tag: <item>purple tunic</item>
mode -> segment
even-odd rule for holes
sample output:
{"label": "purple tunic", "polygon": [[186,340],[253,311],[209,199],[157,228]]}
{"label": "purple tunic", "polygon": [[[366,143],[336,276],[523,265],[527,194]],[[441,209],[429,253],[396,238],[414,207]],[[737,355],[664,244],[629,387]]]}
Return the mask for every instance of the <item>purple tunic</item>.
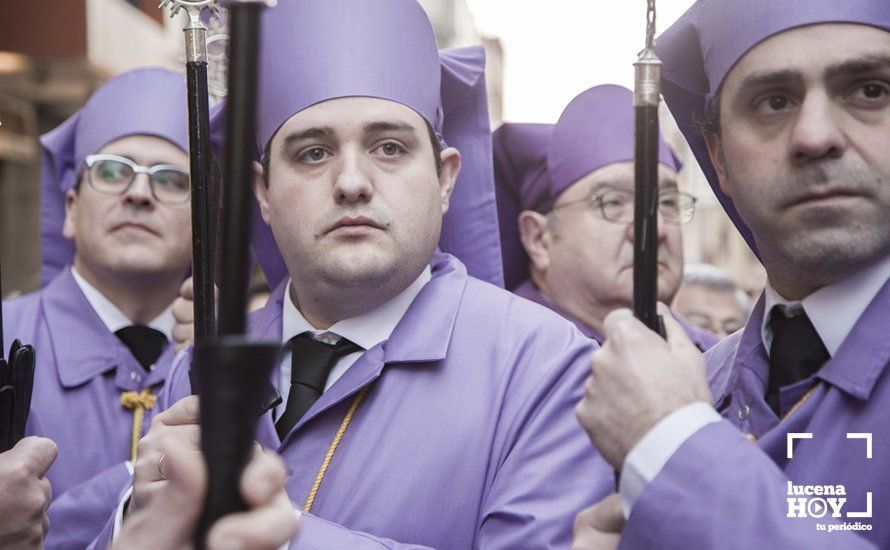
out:
{"label": "purple tunic", "polygon": [[[760,333],[764,306],[761,298],[746,328],[721,342],[707,354],[716,406],[726,420],[706,426],[685,442],[648,486],[635,505],[624,531],[621,548],[725,548],[728,541],[743,541],[746,548],[869,548],[890,546],[890,484],[887,477],[890,470],[890,379],[886,368],[890,360],[890,343],[886,328],[890,320],[890,284],[889,280],[864,312],[835,355],[811,378],[780,390],[781,408],[786,417],[781,423],[763,399],[769,364]],[[798,495],[789,496],[789,485],[843,485],[846,499],[838,519],[831,519],[832,509],[822,518],[789,517],[788,498],[797,499]],[[812,439],[797,439],[791,460],[787,456],[787,433],[812,433]],[[826,531],[838,523],[867,525],[871,530]],[[847,516],[868,510],[867,493],[871,493],[871,517]],[[848,438],[848,434],[871,434],[871,443],[858,437]],[[756,445],[744,437],[743,431],[757,438]],[[865,458],[870,444],[872,457]],[[827,524],[824,532],[817,524]],[[800,407],[787,414],[800,401]],[[823,512],[816,504],[816,515]]]}
{"label": "purple tunic", "polygon": [[[26,434],[51,438],[58,446],[58,457],[47,475],[52,485],[54,500],[48,512],[52,525],[46,543],[47,548],[83,548],[103,526],[130,475],[123,463],[130,458],[133,412],[123,408],[119,401],[122,392],[153,388],[154,394],[163,383],[170,368],[171,356],[169,349],[159,358],[153,371],[146,373],[124,344],[105,326],[78,286],[68,267],[41,291],[3,304],[4,324],[7,338],[14,336],[35,346],[37,350],[34,389]],[[147,429],[154,411],[146,411],[143,432]],[[7,350],[11,340],[3,344]]]}
{"label": "purple tunic", "polygon": [[[310,514],[304,514],[301,531],[290,547],[312,549],[416,548],[463,549],[568,548],[575,514],[614,490],[613,471],[599,456],[574,417],[574,408],[581,397],[590,355],[595,346],[571,325],[545,309],[467,275],[465,266],[452,256],[439,253],[432,259],[432,279],[421,291],[388,340],[365,352],[307,413],[281,443],[269,413],[260,419],[257,439],[266,447],[279,451],[292,475],[287,490],[295,506],[302,508],[328,448],[356,392],[371,387],[337,449]],[[264,339],[281,341],[284,283],[274,291],[267,306],[251,319],[251,334]],[[167,404],[189,394],[186,362],[177,362],[163,400]]]}
{"label": "purple tunic", "polygon": [[[603,335],[580,320],[561,310],[538,290],[531,280],[528,280],[512,291],[517,295],[551,309],[573,323],[581,332],[601,345],[604,341]],[[690,323],[681,317],[674,315],[675,319],[681,324],[689,337],[699,350],[706,351],[716,344],[719,340],[715,335]]]}

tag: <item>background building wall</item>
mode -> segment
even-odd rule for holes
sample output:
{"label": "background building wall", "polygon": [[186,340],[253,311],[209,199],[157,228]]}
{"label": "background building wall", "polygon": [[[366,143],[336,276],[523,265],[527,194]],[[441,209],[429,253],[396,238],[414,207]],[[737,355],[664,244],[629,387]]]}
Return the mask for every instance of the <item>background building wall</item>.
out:
{"label": "background building wall", "polygon": [[[183,71],[182,30],[185,14],[174,20],[156,9],[158,0],[0,0],[0,249],[4,291],[36,289],[39,269],[39,172],[40,150],[36,137],[56,126],[81,107],[90,94],[112,75],[140,66],[163,66]],[[686,167],[681,174],[681,184],[700,198],[694,221],[683,229],[687,262],[710,262],[732,272],[741,283],[762,281],[762,269],[719,206],[669,113],[665,113],[662,127]],[[486,76],[492,129],[497,127],[504,117],[505,75],[508,69],[524,64],[528,59],[510,57],[509,43],[479,31],[472,7],[483,2],[498,4],[505,13],[510,6],[501,0],[419,0],[432,21],[441,48],[484,44],[487,58]],[[563,72],[595,73],[601,61],[611,58],[611,52],[591,52],[584,55],[583,67],[568,62],[568,51],[558,56],[548,58]],[[544,51],[551,43],[541,35],[557,12],[542,8],[539,28],[523,26],[523,33]],[[216,98],[224,94],[225,63],[211,67]],[[570,97],[583,90],[569,90]]]}
{"label": "background building wall", "polygon": [[0,254],[2,258],[2,284],[4,293],[35,290],[39,284],[39,201],[40,149],[37,136],[53,128],[79,109],[94,90],[112,75],[140,66],[178,67],[182,40],[181,21],[172,21],[158,10],[156,0],[47,0],[5,1],[0,2]]}

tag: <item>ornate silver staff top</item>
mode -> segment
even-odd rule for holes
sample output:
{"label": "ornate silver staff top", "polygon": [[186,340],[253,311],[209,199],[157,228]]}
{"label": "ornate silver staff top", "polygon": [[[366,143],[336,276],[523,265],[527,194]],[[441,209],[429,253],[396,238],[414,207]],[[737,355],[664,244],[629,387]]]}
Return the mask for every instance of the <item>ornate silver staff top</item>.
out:
{"label": "ornate silver staff top", "polygon": [[170,8],[172,17],[178,15],[184,8],[189,15],[189,23],[184,29],[186,41],[186,62],[207,62],[207,45],[206,35],[207,29],[201,20],[201,14],[206,8],[215,17],[219,17],[219,11],[217,5],[217,0],[162,0],[158,9]]}
{"label": "ornate silver staff top", "polygon": [[661,73],[661,62],[655,52],[654,43],[656,28],[656,11],[655,0],[647,0],[647,20],[646,47],[640,54],[635,66],[634,106],[653,105],[658,105],[659,101]]}

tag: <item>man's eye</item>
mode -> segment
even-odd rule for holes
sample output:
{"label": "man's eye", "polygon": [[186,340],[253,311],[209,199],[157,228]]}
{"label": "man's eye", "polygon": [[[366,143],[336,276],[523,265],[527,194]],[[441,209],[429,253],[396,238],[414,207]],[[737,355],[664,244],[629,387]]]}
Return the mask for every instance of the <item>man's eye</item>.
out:
{"label": "man's eye", "polygon": [[887,97],[890,93],[890,89],[887,84],[872,82],[874,83],[869,83],[856,89],[853,95],[853,99],[859,99],[869,101],[878,100]]}
{"label": "man's eye", "polygon": [[122,182],[127,180],[131,177],[133,172],[131,167],[119,161],[109,160],[104,160],[95,164],[93,173],[102,180],[110,182]]}
{"label": "man's eye", "polygon": [[678,208],[679,204],[679,198],[675,197],[665,197],[660,199],[660,204],[661,206],[674,209]]}
{"label": "man's eye", "polygon": [[778,94],[774,94],[765,97],[758,101],[755,106],[758,113],[766,115],[787,110],[791,104],[791,100],[786,96]]}
{"label": "man's eye", "polygon": [[781,96],[774,96],[769,99],[769,103],[770,107],[774,110],[781,110],[786,108],[789,104],[788,98]]}
{"label": "man's eye", "polygon": [[385,156],[390,157],[397,156],[405,152],[405,148],[397,143],[393,142],[385,142],[376,149],[381,152]]}
{"label": "man's eye", "polygon": [[325,149],[318,147],[314,147],[304,151],[298,156],[298,160],[302,162],[319,162],[323,160],[327,157],[328,153]]}

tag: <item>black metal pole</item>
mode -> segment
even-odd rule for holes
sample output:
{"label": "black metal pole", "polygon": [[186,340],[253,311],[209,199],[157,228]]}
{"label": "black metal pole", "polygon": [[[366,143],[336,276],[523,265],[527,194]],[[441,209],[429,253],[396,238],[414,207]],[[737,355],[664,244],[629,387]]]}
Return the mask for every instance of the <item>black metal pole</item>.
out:
{"label": "black metal pole", "polygon": [[3,360],[5,351],[4,349],[5,345],[4,334],[3,317],[2,313],[3,309],[3,298],[4,296],[2,286],[2,254],[0,254],[0,360]]}
{"label": "black metal pole", "polygon": [[213,164],[210,143],[206,28],[200,18],[205,9],[216,11],[215,0],[163,0],[158,8],[171,7],[171,17],[185,9],[189,18],[189,24],[184,28],[189,134],[192,237],[192,266],[195,343],[205,342],[215,334],[214,235],[217,220],[213,186]]}
{"label": "black metal pole", "polygon": [[634,222],[634,278],[633,293],[634,313],[646,326],[655,331],[659,331],[656,308],[658,298],[657,291],[658,267],[658,129],[658,106],[644,105],[634,107],[635,141],[635,199]]}
{"label": "black metal pole", "polygon": [[[193,257],[192,269],[194,296],[195,342],[203,342],[215,334],[215,302],[213,233],[215,218],[212,185],[212,162],[209,131],[209,101],[206,54],[206,49],[202,60],[186,62],[187,77],[190,143],[190,159]],[[204,31],[200,28],[200,39],[203,44]],[[190,29],[193,33],[199,29]]]}
{"label": "black metal pole", "polygon": [[8,357],[5,356],[5,345],[2,316],[3,304],[2,275],[0,275],[0,453],[10,450],[25,436],[25,428],[29,414],[34,378],[36,353],[32,345],[23,345],[17,339],[12,342]]}
{"label": "black metal pole", "polygon": [[253,175],[253,164],[257,156],[255,141],[258,50],[260,18],[263,7],[262,3],[244,2],[232,2],[229,13],[230,37],[226,131],[225,163],[223,179],[225,183],[221,240],[225,253],[221,255],[221,287],[225,290],[220,298],[218,331],[222,335],[243,333],[249,274],[249,257],[248,250],[251,218],[250,204]]}
{"label": "black metal pole", "polygon": [[2,272],[2,261],[0,261],[0,453],[5,452],[12,448],[12,434],[14,430],[14,408],[15,404],[13,395],[14,391],[12,387],[8,385],[11,374],[10,369],[11,365],[7,363],[4,357],[5,351],[4,352],[5,343],[4,339],[2,313],[3,309]]}
{"label": "black metal pole", "polygon": [[659,129],[658,110],[660,98],[661,63],[654,51],[655,15],[655,0],[648,0],[646,48],[642,51],[635,65],[634,114],[635,201],[634,216],[634,278],[633,295],[634,313],[647,327],[663,336],[665,335],[663,324],[657,313],[658,257],[658,179]]}
{"label": "black metal pole", "polygon": [[244,336],[249,260],[253,163],[258,158],[255,141],[258,51],[261,13],[266,3],[246,0],[230,0],[229,5],[230,42],[223,181],[223,206],[220,245],[220,291],[218,335],[213,341],[197,345],[193,367],[194,377],[201,400],[201,445],[207,467],[208,481],[205,505],[194,539],[196,548],[202,549],[209,530],[219,518],[246,508],[239,489],[240,477],[251,456],[256,421],[263,409],[263,401],[271,371],[278,362],[280,346],[274,343],[253,343]]}

